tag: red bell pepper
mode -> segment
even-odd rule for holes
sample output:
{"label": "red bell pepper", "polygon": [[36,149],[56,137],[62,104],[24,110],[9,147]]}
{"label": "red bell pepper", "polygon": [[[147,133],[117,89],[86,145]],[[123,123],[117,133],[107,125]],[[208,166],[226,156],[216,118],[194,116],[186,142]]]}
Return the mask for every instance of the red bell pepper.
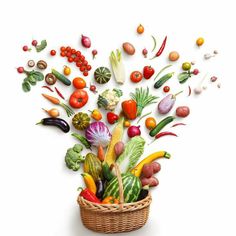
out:
{"label": "red bell pepper", "polygon": [[84,189],[80,188],[78,189],[82,189],[81,194],[80,192],[80,196],[87,200],[91,202],[97,203],[101,203],[101,201],[97,198],[95,194],[87,188]]}
{"label": "red bell pepper", "polygon": [[109,124],[113,124],[117,122],[119,118],[120,117],[116,114],[112,112],[108,112],[107,115],[107,120]]}
{"label": "red bell pepper", "polygon": [[122,104],[122,109],[125,115],[128,119],[133,120],[137,117],[137,105],[136,101],[132,100],[125,100],[127,101],[123,101]]}

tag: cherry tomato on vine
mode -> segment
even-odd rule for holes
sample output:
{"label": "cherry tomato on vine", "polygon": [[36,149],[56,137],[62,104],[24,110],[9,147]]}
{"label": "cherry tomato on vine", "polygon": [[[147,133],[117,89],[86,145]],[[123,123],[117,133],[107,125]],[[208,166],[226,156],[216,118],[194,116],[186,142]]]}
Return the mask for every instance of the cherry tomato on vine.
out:
{"label": "cherry tomato on vine", "polygon": [[84,76],[88,76],[88,71],[84,71],[83,74]]}

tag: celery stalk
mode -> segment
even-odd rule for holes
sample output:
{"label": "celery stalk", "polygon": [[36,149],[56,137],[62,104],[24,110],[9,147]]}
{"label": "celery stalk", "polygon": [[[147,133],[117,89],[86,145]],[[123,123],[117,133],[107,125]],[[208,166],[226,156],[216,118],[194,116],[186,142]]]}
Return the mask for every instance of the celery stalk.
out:
{"label": "celery stalk", "polygon": [[110,62],[112,67],[113,73],[115,77],[117,83],[122,84],[124,84],[125,80],[125,72],[124,65],[123,65],[121,52],[118,48],[116,51],[116,54],[113,50],[110,55]]}

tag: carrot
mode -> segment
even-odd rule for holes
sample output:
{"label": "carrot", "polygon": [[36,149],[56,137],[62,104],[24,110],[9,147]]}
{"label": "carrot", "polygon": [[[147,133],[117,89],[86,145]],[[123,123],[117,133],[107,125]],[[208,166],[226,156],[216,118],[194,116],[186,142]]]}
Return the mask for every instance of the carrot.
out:
{"label": "carrot", "polygon": [[52,96],[46,94],[42,94],[42,96],[46,98],[48,100],[54,104],[58,105],[64,108],[66,112],[68,117],[69,117],[74,114],[74,111],[67,105],[61,102],[59,99]]}
{"label": "carrot", "polygon": [[54,104],[60,105],[58,104],[60,104],[60,100],[52,96],[46,94],[42,94],[43,98],[44,97]]}
{"label": "carrot", "polygon": [[97,155],[100,161],[104,161],[104,151],[102,145],[100,145],[98,146]]}

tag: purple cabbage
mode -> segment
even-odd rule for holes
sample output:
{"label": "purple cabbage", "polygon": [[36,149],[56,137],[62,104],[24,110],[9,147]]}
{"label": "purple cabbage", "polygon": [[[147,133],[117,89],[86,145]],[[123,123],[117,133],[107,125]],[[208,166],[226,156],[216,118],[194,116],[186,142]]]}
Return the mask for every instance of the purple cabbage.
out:
{"label": "purple cabbage", "polygon": [[111,134],[107,126],[103,122],[99,121],[97,122],[92,122],[85,131],[85,135],[87,140],[94,146],[98,147],[100,145],[103,147],[107,147],[111,139]]}

